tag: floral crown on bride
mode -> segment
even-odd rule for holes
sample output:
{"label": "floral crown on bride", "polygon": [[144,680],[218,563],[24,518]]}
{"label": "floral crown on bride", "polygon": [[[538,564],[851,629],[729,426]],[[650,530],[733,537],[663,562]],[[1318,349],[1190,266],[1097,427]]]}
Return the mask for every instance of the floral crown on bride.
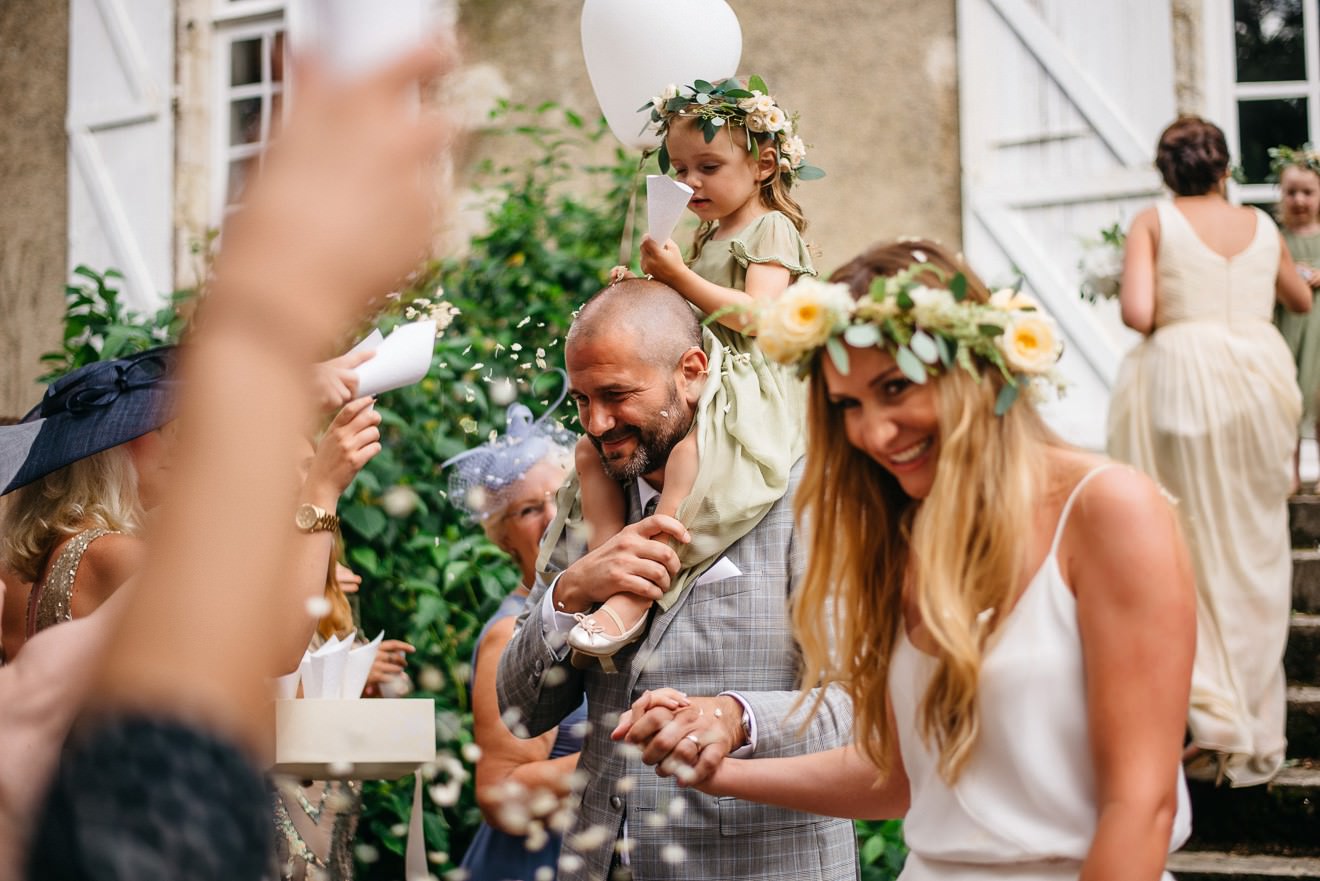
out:
{"label": "floral crown on bride", "polygon": [[[859,348],[881,346],[893,355],[902,372],[915,383],[925,383],[930,376],[958,365],[980,381],[981,371],[976,359],[998,370],[1007,381],[996,400],[995,415],[1006,413],[1024,389],[1033,400],[1043,399],[1050,390],[1062,395],[1064,385],[1055,368],[1062,353],[1062,342],[1055,323],[1030,296],[1010,288],[998,290],[984,304],[967,299],[968,278],[960,272],[952,276],[924,260],[921,250],[913,252],[918,261],[896,275],[875,278],[867,295],[855,300],[848,285],[804,276],[753,314],[757,342],[768,358],[806,373],[817,350],[823,347],[841,374],[849,372],[846,344]],[[942,284],[947,287],[931,287],[931,278]]]}
{"label": "floral crown on bride", "polygon": [[701,80],[682,88],[672,83],[637,112],[651,110],[650,120],[641,130],[654,126],[661,139],[658,155],[661,172],[668,173],[670,162],[664,139],[675,118],[696,119],[707,143],[712,142],[721,128],[731,124],[743,127],[748,151],[755,153],[754,134],[767,133],[773,136],[782,177],[788,185],[798,180],[810,180],[824,177],[824,170],[805,164],[806,145],[797,133],[797,114],[787,114],[772,97],[763,79],[753,74],[745,86],[733,77],[716,84]]}

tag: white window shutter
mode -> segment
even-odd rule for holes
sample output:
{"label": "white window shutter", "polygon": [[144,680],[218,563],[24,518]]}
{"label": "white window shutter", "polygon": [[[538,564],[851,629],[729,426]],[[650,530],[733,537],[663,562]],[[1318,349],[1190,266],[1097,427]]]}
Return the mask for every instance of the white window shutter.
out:
{"label": "white window shutter", "polygon": [[113,266],[125,275],[125,303],[139,311],[156,308],[171,287],[174,159],[171,95],[174,66],[174,0],[71,0],[68,116],[66,125],[69,141],[69,268],[84,262],[99,271]]}
{"label": "white window shutter", "polygon": [[1082,242],[1115,221],[1127,226],[1134,215],[1160,194],[1160,181],[1152,166],[1157,135],[1176,116],[1170,0],[958,0],[960,131],[963,172],[963,245],[970,264],[991,283],[1012,279],[1015,270],[1025,276],[1025,286],[1059,322],[1067,342],[1061,369],[1071,385],[1064,401],[1046,408],[1047,419],[1070,441],[1095,449],[1103,448],[1108,397],[1122,353],[1136,338],[1118,323],[1116,303],[1092,307],[1077,295]]}

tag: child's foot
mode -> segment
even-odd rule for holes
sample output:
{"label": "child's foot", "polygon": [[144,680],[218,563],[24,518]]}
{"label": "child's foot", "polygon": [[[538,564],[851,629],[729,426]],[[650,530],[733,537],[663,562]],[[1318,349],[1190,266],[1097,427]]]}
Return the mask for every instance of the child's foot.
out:
{"label": "child's foot", "polygon": [[647,615],[644,609],[633,621],[627,621],[607,603],[588,614],[577,614],[577,623],[570,632],[567,639],[569,646],[578,652],[598,658],[609,658],[622,648],[640,638],[644,632]]}

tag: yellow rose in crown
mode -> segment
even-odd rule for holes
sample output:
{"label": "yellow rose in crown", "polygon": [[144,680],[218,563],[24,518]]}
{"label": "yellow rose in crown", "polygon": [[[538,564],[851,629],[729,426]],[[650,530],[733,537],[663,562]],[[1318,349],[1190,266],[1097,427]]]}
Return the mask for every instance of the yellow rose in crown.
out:
{"label": "yellow rose in crown", "polygon": [[759,315],[756,323],[757,341],[767,357],[784,364],[792,364],[823,344],[847,322],[855,304],[846,285],[825,283],[813,278],[803,278],[788,288],[782,295],[766,305]]}
{"label": "yellow rose in crown", "polygon": [[991,295],[989,302],[991,306],[1007,311],[1040,310],[1040,304],[1029,295],[1010,288],[1006,288],[997,291]]}
{"label": "yellow rose in crown", "polygon": [[1016,314],[1009,320],[1004,333],[996,339],[1010,370],[1030,374],[1044,374],[1052,368],[1058,359],[1061,351],[1061,341],[1052,321],[1041,312],[1022,311]]}

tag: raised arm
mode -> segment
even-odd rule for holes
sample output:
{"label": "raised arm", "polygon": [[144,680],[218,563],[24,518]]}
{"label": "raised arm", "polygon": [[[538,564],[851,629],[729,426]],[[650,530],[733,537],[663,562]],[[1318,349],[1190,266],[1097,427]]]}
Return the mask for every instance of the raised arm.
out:
{"label": "raised arm", "polygon": [[1148,334],[1154,329],[1155,307],[1155,262],[1159,239],[1158,214],[1153,206],[1141,212],[1134,220],[1126,239],[1120,294],[1120,308],[1123,324],[1143,334]]}
{"label": "raised arm", "polygon": [[741,333],[746,333],[752,317],[748,310],[760,301],[777,297],[788,287],[792,279],[788,268],[776,263],[751,263],[747,268],[746,291],[724,287],[704,279],[685,264],[677,245],[671,240],[661,244],[645,236],[641,245],[641,260],[643,271],[673,288],[708,316],[729,308],[740,309],[723,315],[717,320],[723,325]]}
{"label": "raised arm", "polygon": [[1162,876],[1178,802],[1178,776],[1189,697],[1195,641],[1195,596],[1191,566],[1174,511],[1147,477],[1129,469],[1114,469],[1096,478],[1084,490],[1064,538],[1065,577],[1075,589],[1086,676],[1086,695],[1098,800],[1096,832],[1080,877],[1085,881],[1118,878],[1154,881]]}

